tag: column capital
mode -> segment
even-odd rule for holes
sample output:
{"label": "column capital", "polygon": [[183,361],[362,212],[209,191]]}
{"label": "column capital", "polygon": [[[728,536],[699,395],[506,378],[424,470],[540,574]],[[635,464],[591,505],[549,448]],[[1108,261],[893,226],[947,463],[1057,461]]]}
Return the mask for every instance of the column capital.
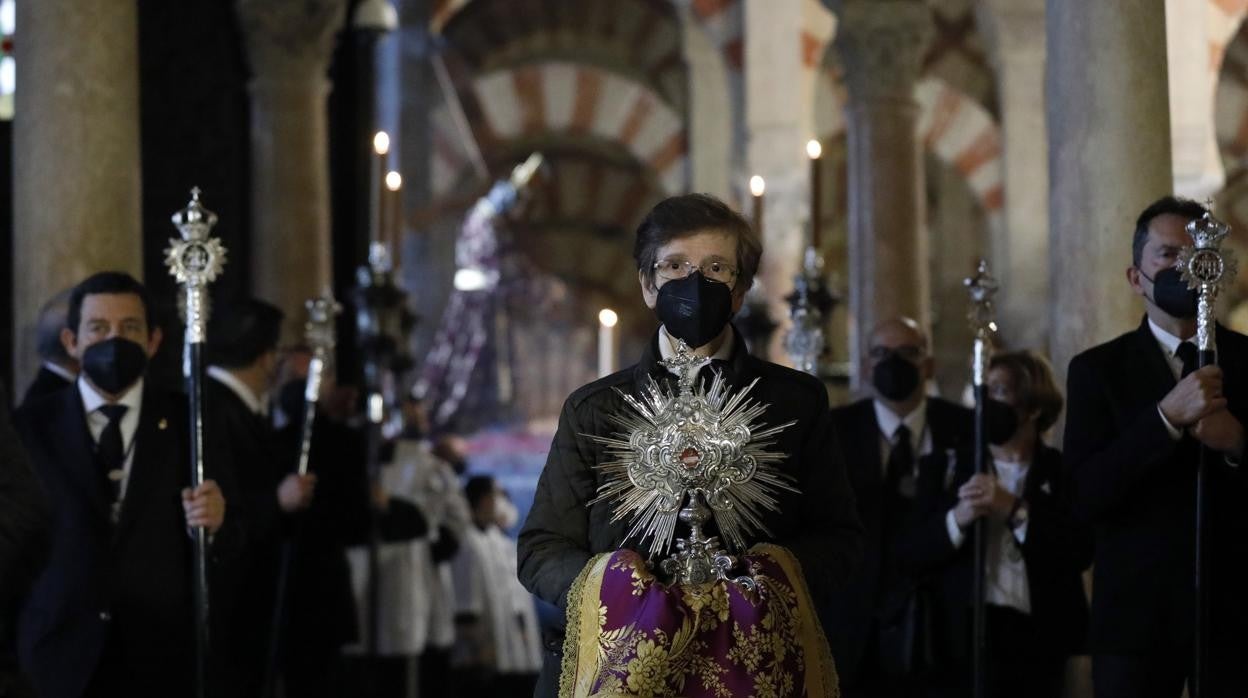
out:
{"label": "column capital", "polygon": [[976,21],[994,66],[1001,73],[1012,60],[1043,61],[1045,55],[1046,35],[1046,17],[1044,0],[984,0],[976,5]]}
{"label": "column capital", "polygon": [[281,82],[325,77],[331,60],[336,36],[345,24],[348,0],[236,0],[236,10],[243,32],[248,61],[254,81]]}
{"label": "column capital", "polygon": [[925,3],[914,0],[846,0],[841,4],[835,42],[845,67],[846,81],[851,100],[872,100],[882,98],[912,99],[913,87],[919,76],[924,53],[932,31],[931,10]]}

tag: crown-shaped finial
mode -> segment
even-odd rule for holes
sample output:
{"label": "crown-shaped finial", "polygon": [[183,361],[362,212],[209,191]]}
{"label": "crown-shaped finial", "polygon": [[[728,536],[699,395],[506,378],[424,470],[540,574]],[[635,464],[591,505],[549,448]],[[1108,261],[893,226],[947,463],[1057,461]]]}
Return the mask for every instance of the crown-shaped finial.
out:
{"label": "crown-shaped finial", "polygon": [[305,325],[305,336],[309,344],[315,349],[321,349],[332,350],[336,344],[336,335],[334,327],[337,316],[341,313],[342,307],[334,298],[327,288],[320,297],[308,300],[304,303],[308,313],[308,319]]}
{"label": "crown-shaped finial", "polygon": [[181,239],[171,238],[166,253],[165,264],[178,282],[191,286],[204,286],[216,279],[223,269],[226,259],[226,250],[217,238],[210,237],[211,230],[217,221],[217,215],[203,206],[200,201],[200,188],[192,187],[190,202],[181,210],[172,215],[171,219],[181,235]]}

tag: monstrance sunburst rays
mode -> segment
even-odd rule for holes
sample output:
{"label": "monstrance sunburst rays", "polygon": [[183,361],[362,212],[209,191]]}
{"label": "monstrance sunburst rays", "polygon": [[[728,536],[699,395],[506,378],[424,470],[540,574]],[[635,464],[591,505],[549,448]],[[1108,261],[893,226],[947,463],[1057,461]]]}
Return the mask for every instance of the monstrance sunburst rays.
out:
{"label": "monstrance sunburst rays", "polygon": [[746,549],[746,536],[753,533],[771,534],[763,520],[764,512],[777,510],[779,490],[797,491],[791,478],[777,467],[787,456],[770,450],[778,434],[796,422],[770,427],[758,420],[769,406],[748,398],[758,379],[737,393],[730,393],[730,385],[718,371],[708,385],[695,379],[705,360],[694,357],[681,342],[676,356],[662,363],[680,371],[677,391],[669,391],[652,378],[637,397],[618,391],[630,408],[622,414],[612,414],[609,419],[623,431],[610,436],[588,436],[605,447],[609,461],[598,466],[606,477],[592,503],[615,502],[612,522],[631,518],[632,524],[628,537],[643,545],[648,537],[651,558],[670,549],[685,500],[700,493],[709,507],[720,533],[736,552]]}

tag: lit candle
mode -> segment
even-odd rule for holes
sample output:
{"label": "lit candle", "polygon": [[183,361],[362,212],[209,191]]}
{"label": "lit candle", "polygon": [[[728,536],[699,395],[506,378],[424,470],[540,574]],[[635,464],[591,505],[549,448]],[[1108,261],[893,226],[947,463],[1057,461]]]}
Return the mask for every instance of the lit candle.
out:
{"label": "lit candle", "polygon": [[755,229],[755,233],[761,238],[763,233],[763,216],[765,183],[764,178],[758,175],[755,175],[750,178],[749,185],[753,200],[753,224]]}
{"label": "lit candle", "polygon": [[811,176],[810,180],[811,194],[811,204],[810,209],[812,238],[810,243],[817,251],[820,247],[821,239],[821,192],[820,159],[822,151],[820,142],[812,139],[807,143],[806,151],[811,163]]}
{"label": "lit candle", "polygon": [[378,131],[373,138],[373,147],[377,157],[377,165],[372,176],[371,187],[373,194],[371,204],[371,241],[376,242],[382,242],[385,234],[385,229],[383,219],[385,215],[384,197],[385,199],[384,182],[387,170],[387,154],[389,150],[390,142],[388,134],[383,131]]}
{"label": "lit candle", "polygon": [[393,269],[398,269],[402,243],[402,231],[401,200],[400,191],[402,184],[402,178],[399,172],[391,170],[385,176],[385,185],[389,205],[386,212],[387,229],[385,242],[392,250]]}
{"label": "lit candle", "polygon": [[604,377],[614,372],[616,362],[615,327],[618,322],[618,315],[612,309],[602,309],[598,317],[600,325],[599,332],[598,355],[598,377]]}

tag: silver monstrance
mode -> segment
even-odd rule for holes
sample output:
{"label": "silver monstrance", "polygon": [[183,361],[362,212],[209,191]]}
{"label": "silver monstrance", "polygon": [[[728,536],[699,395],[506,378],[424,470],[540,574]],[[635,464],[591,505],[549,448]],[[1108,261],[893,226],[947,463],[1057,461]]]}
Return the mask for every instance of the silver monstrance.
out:
{"label": "silver monstrance", "polygon": [[[733,576],[740,561],[734,553],[744,552],[748,533],[771,534],[762,520],[764,512],[778,510],[778,490],[797,491],[791,478],[777,467],[787,455],[770,450],[778,434],[796,422],[769,427],[758,420],[768,407],[748,398],[757,380],[735,394],[718,371],[708,385],[697,376],[707,359],[694,355],[684,342],[678,341],[676,356],[659,362],[679,376],[675,393],[651,379],[639,398],[618,391],[631,409],[610,418],[623,432],[607,437],[589,435],[591,439],[606,446],[609,461],[599,466],[605,473],[605,480],[591,504],[607,501],[615,503],[612,522],[630,518],[632,525],[627,538],[649,541],[650,558],[666,554],[675,542],[675,553],[659,561],[659,570],[677,584],[696,584],[726,579],[752,589],[756,583],[751,576]],[[722,548],[719,536],[709,535],[703,528],[713,520],[732,552]],[[677,520],[690,527],[688,538],[674,538]]]}

